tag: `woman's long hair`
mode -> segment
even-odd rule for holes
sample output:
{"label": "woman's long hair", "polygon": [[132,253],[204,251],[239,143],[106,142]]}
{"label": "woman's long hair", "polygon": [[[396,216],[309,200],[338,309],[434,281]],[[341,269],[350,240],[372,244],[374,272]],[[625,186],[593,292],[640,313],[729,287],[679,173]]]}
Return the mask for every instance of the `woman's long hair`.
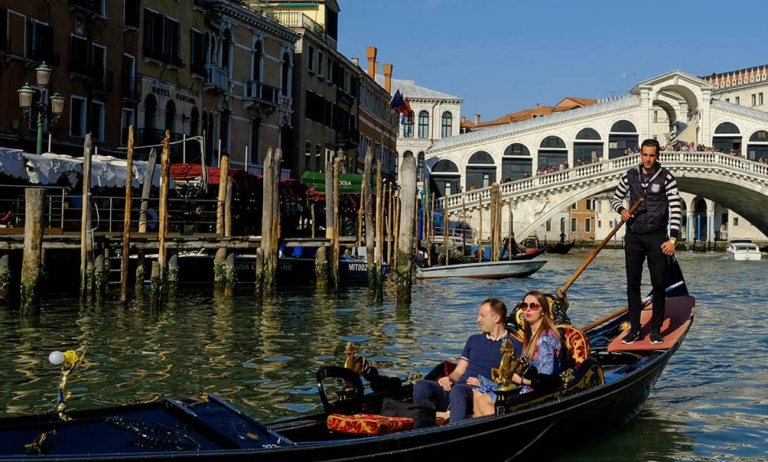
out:
{"label": "woman's long hair", "polygon": [[542,321],[537,331],[534,334],[530,325],[523,317],[524,350],[528,359],[532,360],[534,356],[536,346],[541,334],[548,331],[552,331],[558,340],[561,341],[559,332],[552,317],[551,311],[547,297],[542,293],[538,291],[529,291],[524,297],[523,301],[529,296],[533,296],[541,306],[542,314]]}

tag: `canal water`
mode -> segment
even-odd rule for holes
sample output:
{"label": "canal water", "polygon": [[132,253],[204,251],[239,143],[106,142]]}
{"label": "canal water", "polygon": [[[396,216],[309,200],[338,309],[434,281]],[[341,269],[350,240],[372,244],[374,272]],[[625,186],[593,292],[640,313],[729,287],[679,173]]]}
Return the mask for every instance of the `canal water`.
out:
{"label": "canal water", "polygon": [[[213,296],[211,290],[188,291],[159,314],[150,312],[141,301],[127,308],[114,301],[86,308],[74,298],[49,296],[39,316],[21,318],[14,310],[0,309],[0,418],[52,411],[56,399],[57,369],[46,361],[49,351],[86,347],[86,366],[80,376],[71,381],[71,410],[151,401],[165,396],[194,396],[206,392],[218,394],[255,418],[267,421],[319,410],[314,376],[319,365],[343,364],[345,343],[352,340],[384,373],[403,377],[414,370],[426,372],[435,362],[459,355],[467,337],[477,331],[476,314],[480,302],[487,297],[499,297],[513,306],[529,288],[550,291],[564,284],[587,256],[586,251],[565,256],[545,255],[548,265],[528,279],[497,281],[456,280],[416,282],[411,308],[397,308],[390,300],[377,305],[362,287],[345,287],[335,296],[311,286],[281,289],[277,297],[258,306],[247,289],[230,299]],[[724,254],[681,254],[679,259],[693,295],[697,297],[697,314],[691,332],[658,383],[640,416],[608,439],[563,456],[558,461],[614,461],[768,460],[768,325],[766,315],[768,262],[734,262]],[[582,326],[625,305],[623,252],[605,249],[569,291],[572,304],[569,314],[576,325]]]}

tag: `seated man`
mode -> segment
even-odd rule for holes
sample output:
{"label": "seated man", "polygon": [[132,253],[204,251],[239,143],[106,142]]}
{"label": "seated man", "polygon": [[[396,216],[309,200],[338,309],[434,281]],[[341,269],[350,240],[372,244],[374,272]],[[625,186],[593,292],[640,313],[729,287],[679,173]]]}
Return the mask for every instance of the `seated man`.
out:
{"label": "seated man", "polygon": [[[483,333],[470,336],[466,343],[456,369],[448,376],[442,377],[437,381],[424,380],[415,384],[413,396],[415,406],[428,406],[434,402],[437,411],[444,411],[451,407],[450,424],[466,419],[468,404],[473,402],[473,388],[481,385],[479,377],[491,378],[491,368],[498,367],[502,357],[500,349],[503,340],[509,336],[504,326],[507,310],[504,302],[490,297],[482,303],[477,320]],[[521,354],[522,346],[519,341],[512,339],[516,356]]]}

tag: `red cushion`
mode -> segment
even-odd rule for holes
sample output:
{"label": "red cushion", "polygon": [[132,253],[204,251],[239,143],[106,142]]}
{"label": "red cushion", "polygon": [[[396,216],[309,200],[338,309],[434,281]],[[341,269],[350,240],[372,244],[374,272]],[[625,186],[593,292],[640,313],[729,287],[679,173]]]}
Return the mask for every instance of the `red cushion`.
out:
{"label": "red cushion", "polygon": [[334,431],[353,434],[360,434],[377,435],[409,430],[414,429],[414,419],[403,417],[393,417],[370,414],[356,414],[352,415],[332,414],[327,417],[327,425],[329,429]]}

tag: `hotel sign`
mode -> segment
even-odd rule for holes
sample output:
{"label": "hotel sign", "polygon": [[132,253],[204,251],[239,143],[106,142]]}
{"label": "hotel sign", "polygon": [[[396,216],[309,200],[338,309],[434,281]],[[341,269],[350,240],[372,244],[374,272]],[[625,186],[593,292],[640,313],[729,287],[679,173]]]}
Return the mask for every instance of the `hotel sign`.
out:
{"label": "hotel sign", "polygon": [[[174,99],[183,102],[196,106],[196,98],[183,94],[179,92],[174,92]],[[162,96],[171,97],[171,91],[166,88],[156,86],[152,86],[152,93]]]}

